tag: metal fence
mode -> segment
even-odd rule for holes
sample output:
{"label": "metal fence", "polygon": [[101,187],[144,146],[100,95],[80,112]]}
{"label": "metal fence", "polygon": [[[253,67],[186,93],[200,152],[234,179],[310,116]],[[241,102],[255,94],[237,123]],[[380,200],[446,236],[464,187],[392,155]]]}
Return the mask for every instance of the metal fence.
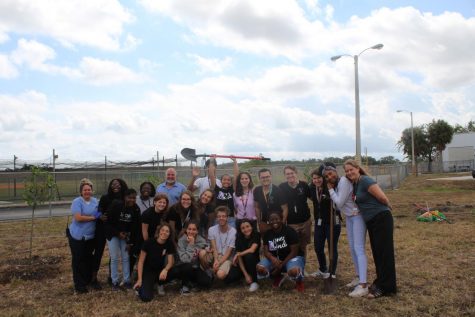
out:
{"label": "metal fence", "polygon": [[[79,187],[79,183],[81,179],[87,177],[94,183],[94,189],[97,196],[102,193],[106,192],[109,181],[114,178],[121,178],[125,180],[129,187],[138,190],[141,183],[148,180],[155,184],[163,182],[165,178],[166,167],[158,169],[156,168],[143,168],[135,169],[131,168],[123,169],[110,169],[106,170],[102,169],[88,170],[62,171],[57,171],[53,173],[57,184],[58,191],[56,199],[69,199],[78,195]],[[408,174],[410,166],[405,164],[398,164],[396,165],[391,165],[369,166],[367,169],[371,175],[380,185],[384,189],[393,189],[399,187],[401,183]],[[21,201],[25,181],[30,177],[31,172],[0,172],[0,200],[5,201]],[[241,170],[247,170],[252,176],[254,184],[258,184],[257,174],[260,169],[265,167],[271,170],[273,177],[273,183],[278,184],[285,181],[283,170],[285,165],[272,165],[268,166],[262,165]],[[297,164],[296,166],[299,172],[300,179],[305,180],[310,180],[311,171],[319,166],[319,164]],[[189,167],[177,167],[177,178],[179,182],[187,185],[191,178],[191,168]],[[224,174],[232,174],[232,166],[228,168],[218,168],[217,172],[218,178]],[[338,171],[340,175],[344,175],[343,166],[338,166]]]}

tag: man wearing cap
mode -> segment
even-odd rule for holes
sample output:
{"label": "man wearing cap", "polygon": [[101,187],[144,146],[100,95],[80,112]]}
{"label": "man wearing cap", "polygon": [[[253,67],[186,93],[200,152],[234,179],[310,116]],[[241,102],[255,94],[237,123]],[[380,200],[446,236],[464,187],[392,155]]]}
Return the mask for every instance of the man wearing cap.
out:
{"label": "man wearing cap", "polygon": [[185,185],[176,181],[176,170],[173,168],[168,168],[166,171],[166,181],[160,184],[157,188],[156,193],[163,193],[167,194],[169,201],[169,206],[173,205],[178,202],[180,196],[186,189]]}

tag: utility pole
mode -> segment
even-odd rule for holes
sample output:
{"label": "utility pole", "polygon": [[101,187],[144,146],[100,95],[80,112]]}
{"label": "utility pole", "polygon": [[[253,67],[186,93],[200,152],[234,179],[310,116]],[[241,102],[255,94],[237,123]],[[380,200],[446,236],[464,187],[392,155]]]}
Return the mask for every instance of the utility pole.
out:
{"label": "utility pole", "polygon": [[104,163],[105,161],[104,170],[104,190],[106,193],[108,189],[107,186],[107,156],[105,156],[105,160]]}
{"label": "utility pole", "polygon": [[13,181],[13,189],[14,197],[15,199],[17,194],[16,189],[17,189],[16,186],[16,173],[15,175],[16,167],[16,160],[19,158],[15,155],[14,154],[13,165],[13,171],[14,173],[13,178],[14,176]]}

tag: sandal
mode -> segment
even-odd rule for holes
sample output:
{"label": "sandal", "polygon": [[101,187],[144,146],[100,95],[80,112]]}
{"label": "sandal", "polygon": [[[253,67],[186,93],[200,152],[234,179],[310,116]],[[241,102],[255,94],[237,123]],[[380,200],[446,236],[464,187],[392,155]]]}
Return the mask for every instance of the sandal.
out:
{"label": "sandal", "polygon": [[368,299],[375,299],[384,296],[384,295],[383,291],[379,288],[375,286],[373,289],[370,289],[369,294],[367,296]]}

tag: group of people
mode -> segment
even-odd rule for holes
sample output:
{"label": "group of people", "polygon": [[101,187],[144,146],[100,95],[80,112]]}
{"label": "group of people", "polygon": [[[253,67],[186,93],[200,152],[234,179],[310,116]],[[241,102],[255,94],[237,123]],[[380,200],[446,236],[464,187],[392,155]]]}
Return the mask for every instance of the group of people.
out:
{"label": "group of people", "polygon": [[[152,300],[156,284],[160,296],[165,293],[164,285],[173,280],[181,281],[180,293],[187,294],[193,290],[210,288],[215,278],[229,284],[244,280],[249,286],[249,291],[254,292],[259,289],[258,280],[269,277],[273,278],[273,287],[278,288],[285,279],[294,280],[296,291],[303,292],[307,247],[311,240],[312,219],[308,199],[313,202],[314,236],[314,247],[320,269],[310,275],[323,278],[334,278],[337,270],[338,244],[342,221],[346,223],[347,236],[356,276],[346,285],[351,288],[350,296],[374,298],[397,293],[393,237],[393,221],[389,201],[382,190],[356,161],[350,159],[344,163],[345,176],[339,177],[334,163],[325,163],[311,173],[311,184],[299,179],[297,168],[289,165],[284,168],[285,182],[277,186],[273,184],[271,170],[264,168],[258,171],[259,186],[255,186],[249,172],[240,171],[236,159],[233,159],[233,176],[226,174],[217,179],[215,160],[206,161],[207,176],[199,178],[201,171],[197,166],[192,169],[192,178],[187,186],[177,182],[175,169],[169,168],[166,172],[166,181],[156,187],[150,182],[141,183],[138,194],[121,179],[113,179],[109,184],[107,193],[98,200],[93,197],[93,183],[87,179],[81,180],[79,197],[73,200],[71,208],[73,219],[67,230],[72,257],[72,267],[75,292],[80,293],[102,288],[97,277],[106,242],[110,253],[109,278],[113,291],[132,287],[143,302]],[[367,261],[365,249],[366,230],[369,235],[377,276],[370,286],[367,280]],[[330,232],[333,232],[332,266],[328,268],[324,245],[330,241]],[[123,263],[120,276],[118,263]],[[137,277],[133,274],[136,265]],[[197,200],[193,194],[198,191]]]}

